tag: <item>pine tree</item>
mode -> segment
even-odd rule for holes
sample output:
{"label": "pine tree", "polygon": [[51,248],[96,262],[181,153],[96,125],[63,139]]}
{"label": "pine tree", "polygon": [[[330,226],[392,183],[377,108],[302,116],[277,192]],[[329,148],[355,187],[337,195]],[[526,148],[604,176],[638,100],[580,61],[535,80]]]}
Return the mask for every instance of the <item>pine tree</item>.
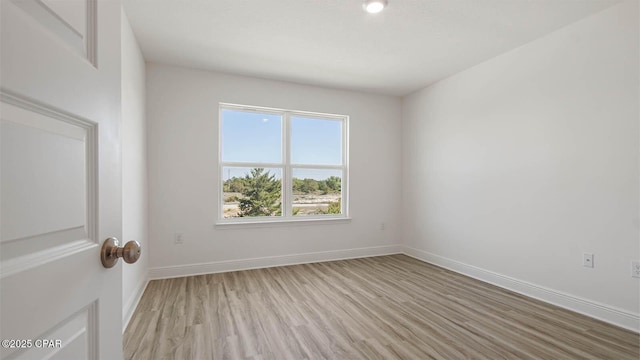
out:
{"label": "pine tree", "polygon": [[242,192],[244,198],[240,200],[240,212],[239,216],[243,217],[254,216],[272,216],[281,214],[281,181],[276,179],[274,175],[262,168],[255,168],[250,170],[250,175],[246,175],[244,179],[244,188]]}

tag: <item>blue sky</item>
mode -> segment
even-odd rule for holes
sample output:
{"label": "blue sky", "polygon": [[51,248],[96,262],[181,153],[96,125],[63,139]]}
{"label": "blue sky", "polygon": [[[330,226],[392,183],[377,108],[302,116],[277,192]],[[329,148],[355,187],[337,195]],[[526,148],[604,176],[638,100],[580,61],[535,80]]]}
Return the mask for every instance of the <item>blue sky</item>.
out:
{"label": "blue sky", "polygon": [[[249,162],[282,163],[282,128],[284,122],[280,115],[264,114],[226,109],[222,109],[222,160],[228,162]],[[331,121],[302,117],[291,117],[291,155],[292,163],[304,164],[341,165],[341,158],[342,129],[340,121]],[[330,176],[340,176],[340,170],[311,170],[295,169],[294,178],[307,178],[324,179]],[[242,176],[247,172],[247,168],[226,168],[223,172],[223,179],[236,176]],[[279,170],[271,172],[281,177]]]}

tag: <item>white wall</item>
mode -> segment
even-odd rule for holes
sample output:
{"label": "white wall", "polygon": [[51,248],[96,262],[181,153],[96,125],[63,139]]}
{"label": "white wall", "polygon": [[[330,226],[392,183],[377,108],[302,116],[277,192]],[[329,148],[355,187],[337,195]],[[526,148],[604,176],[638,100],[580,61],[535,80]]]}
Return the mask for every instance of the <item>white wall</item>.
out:
{"label": "white wall", "polygon": [[147,168],[145,102],[145,64],[144,60],[125,13],[122,12],[122,116],[122,191],[123,241],[136,240],[141,243],[142,251],[140,259],[134,264],[123,264],[123,299],[123,325],[127,324],[147,282],[148,260],[149,251],[148,247],[147,190]]}
{"label": "white wall", "polygon": [[[401,133],[400,128],[401,106],[398,98],[321,88],[282,82],[194,70],[150,63],[147,67],[147,104],[149,160],[149,196],[151,252],[151,277],[164,277],[241,268],[393,252],[399,249],[399,215],[401,196]],[[351,222],[301,226],[281,225],[272,227],[223,229],[214,225],[219,209],[217,168],[218,102],[223,102],[350,115],[350,194]],[[174,233],[183,233],[184,244],[174,244]],[[386,230],[380,230],[380,222],[385,222]]]}
{"label": "white wall", "polygon": [[[638,4],[629,0],[408,96],[403,100],[403,175],[404,239],[409,253],[483,277],[495,277],[539,293],[548,300],[556,295],[575,305],[586,299],[584,311],[605,318],[606,314],[594,314],[601,304],[612,318],[620,314],[625,327],[638,328],[640,280],[631,277],[631,261],[640,259],[639,204],[639,41]],[[595,253],[595,269],[582,267],[582,253]]]}

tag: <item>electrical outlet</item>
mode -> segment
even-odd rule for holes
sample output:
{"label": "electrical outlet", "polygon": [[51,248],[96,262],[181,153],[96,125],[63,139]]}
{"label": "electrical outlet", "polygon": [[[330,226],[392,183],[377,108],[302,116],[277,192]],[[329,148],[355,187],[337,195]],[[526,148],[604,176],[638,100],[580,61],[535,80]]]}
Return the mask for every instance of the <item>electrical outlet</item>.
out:
{"label": "electrical outlet", "polygon": [[385,226],[386,227],[384,222],[381,222],[380,225],[380,229],[381,231],[385,230]]}
{"label": "electrical outlet", "polygon": [[583,266],[586,267],[593,268],[594,266],[594,254],[586,253],[584,253],[583,256]]}
{"label": "electrical outlet", "polygon": [[174,240],[175,244],[183,244],[184,242],[184,238],[182,233],[175,233],[174,236]]}
{"label": "electrical outlet", "polygon": [[632,277],[639,278],[640,278],[640,261],[632,261]]}

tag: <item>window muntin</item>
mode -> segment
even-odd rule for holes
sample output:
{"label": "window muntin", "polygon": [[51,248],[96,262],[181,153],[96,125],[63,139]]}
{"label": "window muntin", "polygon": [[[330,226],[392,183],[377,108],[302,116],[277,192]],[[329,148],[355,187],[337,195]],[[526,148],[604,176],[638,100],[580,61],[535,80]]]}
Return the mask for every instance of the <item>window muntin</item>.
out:
{"label": "window muntin", "polygon": [[287,221],[291,220],[347,218],[347,181],[348,177],[347,156],[348,116],[333,115],[225,104],[220,104],[219,140],[220,208],[219,222]]}

